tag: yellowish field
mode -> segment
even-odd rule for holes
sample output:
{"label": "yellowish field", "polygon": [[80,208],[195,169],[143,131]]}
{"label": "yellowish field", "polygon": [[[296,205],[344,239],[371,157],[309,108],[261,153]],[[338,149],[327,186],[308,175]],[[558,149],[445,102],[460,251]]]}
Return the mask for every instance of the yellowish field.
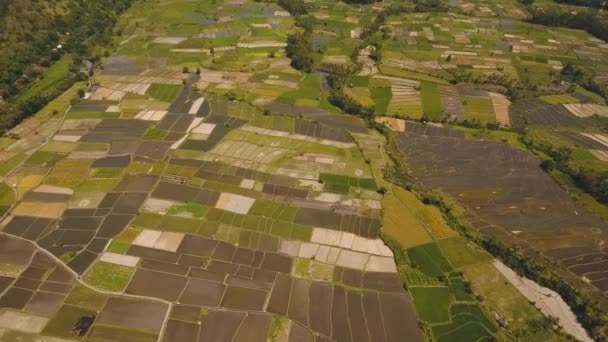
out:
{"label": "yellowish field", "polygon": [[41,217],[46,218],[55,219],[60,218],[66,207],[66,203],[53,203],[31,202],[21,202],[12,212],[13,215],[28,216]]}
{"label": "yellowish field", "polygon": [[371,97],[369,89],[365,87],[354,87],[352,88],[345,88],[347,94],[356,99],[363,105],[366,106],[373,106],[374,102]]}
{"label": "yellowish field", "polygon": [[415,195],[400,188],[395,187],[392,193],[385,195],[382,204],[384,209],[383,222],[383,228],[384,232],[400,243],[403,247],[407,248],[426,243],[431,242],[432,238],[425,228],[425,225],[415,213],[416,210],[412,211],[411,208],[416,207],[415,202],[419,203]]}

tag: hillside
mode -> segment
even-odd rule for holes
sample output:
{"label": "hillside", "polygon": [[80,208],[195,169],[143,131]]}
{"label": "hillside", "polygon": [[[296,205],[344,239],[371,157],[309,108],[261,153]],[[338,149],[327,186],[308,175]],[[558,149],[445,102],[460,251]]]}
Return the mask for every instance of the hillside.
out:
{"label": "hillside", "polygon": [[95,60],[99,58],[96,47],[109,45],[111,31],[119,15],[128,8],[133,0],[107,0],[95,1],[73,0],[53,0],[49,1],[31,0],[17,0],[0,4],[0,95],[10,106],[5,103],[0,109],[1,118],[0,129],[6,129],[22,118],[38,110],[49,100],[57,96],[69,86],[71,82],[57,82],[57,89],[27,96],[27,101],[20,101],[18,97],[35,81],[44,77],[45,71],[65,54],[71,53],[75,56],[71,70],[77,70],[83,58]]}

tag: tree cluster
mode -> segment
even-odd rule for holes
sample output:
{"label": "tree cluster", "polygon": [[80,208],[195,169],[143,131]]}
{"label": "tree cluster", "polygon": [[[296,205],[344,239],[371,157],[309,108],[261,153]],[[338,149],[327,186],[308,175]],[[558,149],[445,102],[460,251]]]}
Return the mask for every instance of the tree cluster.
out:
{"label": "tree cluster", "polygon": [[287,57],[291,58],[291,66],[298,70],[308,73],[312,71],[314,62],[313,57],[314,54],[313,45],[311,34],[307,31],[303,32],[297,32],[289,35],[287,42],[286,53]]}
{"label": "tree cluster", "polygon": [[308,14],[308,11],[306,5],[303,0],[279,0],[277,4],[287,11],[293,16],[298,16]]}

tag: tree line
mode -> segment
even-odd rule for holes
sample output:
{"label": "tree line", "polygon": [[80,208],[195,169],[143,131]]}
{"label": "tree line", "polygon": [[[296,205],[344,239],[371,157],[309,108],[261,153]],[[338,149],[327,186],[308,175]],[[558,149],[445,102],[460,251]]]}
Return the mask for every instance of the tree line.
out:
{"label": "tree line", "polygon": [[608,40],[608,18],[603,14],[594,9],[585,9],[574,12],[567,8],[559,6],[542,6],[544,7],[529,6],[530,18],[527,20],[532,23],[548,26],[557,26],[583,30],[596,37],[603,40]]}
{"label": "tree line", "polygon": [[548,144],[536,141],[524,134],[519,138],[530,150],[540,152],[549,157],[542,160],[540,165],[543,170],[549,172],[555,169],[569,176],[578,187],[601,203],[608,204],[608,173],[597,171],[587,168],[576,166],[571,159],[572,150],[567,147],[560,147],[556,148]]}

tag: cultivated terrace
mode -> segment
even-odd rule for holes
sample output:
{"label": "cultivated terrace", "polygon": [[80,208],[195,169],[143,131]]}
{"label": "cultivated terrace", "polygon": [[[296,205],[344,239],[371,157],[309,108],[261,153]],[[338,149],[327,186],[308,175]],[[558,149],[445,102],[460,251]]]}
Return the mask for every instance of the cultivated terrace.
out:
{"label": "cultivated terrace", "polygon": [[534,0],[157,0],[41,1],[0,2],[0,162],[0,341],[240,341],[600,341],[608,338],[608,222],[608,42],[608,21],[601,1]]}

